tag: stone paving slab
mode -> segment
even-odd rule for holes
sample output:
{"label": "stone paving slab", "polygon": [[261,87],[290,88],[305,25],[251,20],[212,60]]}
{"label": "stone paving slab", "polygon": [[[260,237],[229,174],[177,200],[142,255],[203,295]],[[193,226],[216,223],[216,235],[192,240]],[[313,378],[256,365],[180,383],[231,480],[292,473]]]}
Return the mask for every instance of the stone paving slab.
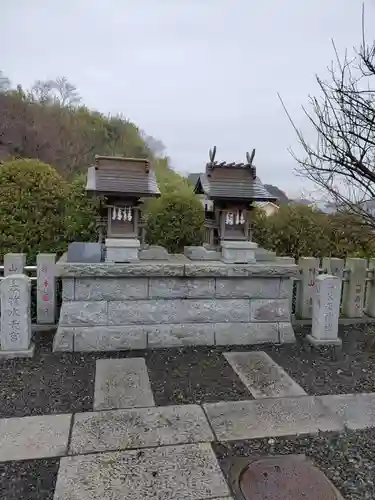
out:
{"label": "stone paving slab", "polygon": [[174,406],[121,410],[104,411],[91,413],[75,414],[70,449],[70,454],[76,454],[99,451],[112,450],[120,450],[168,445],[184,444],[213,441],[214,437],[202,408],[197,405]]}
{"label": "stone paving slab", "polygon": [[340,418],[323,405],[315,396],[303,396],[292,398],[275,398],[246,401],[212,403],[203,405],[218,441],[225,441],[306,434],[315,434],[319,432],[338,431],[342,430],[344,426]]}
{"label": "stone paving slab", "polygon": [[0,462],[62,456],[66,454],[67,450],[71,420],[71,414],[63,414],[61,415],[50,415],[36,416],[2,419],[0,421]]}
{"label": "stone paving slab", "polygon": [[269,355],[264,352],[260,351],[258,352],[232,352],[224,353],[225,358],[251,393],[256,399],[265,398],[289,397],[306,395],[304,389],[300,386],[276,363],[272,359]]}
{"label": "stone paving slab", "polygon": [[144,358],[124,358],[122,359],[100,359],[96,361],[95,389],[94,396],[94,410],[155,406],[146,364]]}
{"label": "stone paving slab", "polygon": [[323,404],[333,412],[337,413],[343,420],[345,425],[352,430],[360,430],[372,427],[375,427],[375,393],[350,394],[330,395],[322,396],[318,398]]}
{"label": "stone paving slab", "polygon": [[206,443],[172,446],[130,451],[101,453],[90,455],[67,457],[61,459],[55,491],[54,500],[101,500],[105,499],[118,500],[130,499],[135,500],[200,500],[227,497],[230,493],[211,446]]}

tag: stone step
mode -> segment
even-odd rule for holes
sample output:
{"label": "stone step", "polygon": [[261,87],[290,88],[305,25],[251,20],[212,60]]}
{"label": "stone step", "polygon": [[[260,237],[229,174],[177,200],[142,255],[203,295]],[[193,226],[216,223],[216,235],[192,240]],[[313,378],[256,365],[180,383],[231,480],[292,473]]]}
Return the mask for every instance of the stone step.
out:
{"label": "stone step", "polygon": [[112,452],[62,458],[60,464],[55,491],[54,500],[69,500],[78,499],[102,500],[106,499],[117,500],[129,499],[136,500],[183,500],[228,499],[230,492],[210,444],[202,443],[177,446],[171,446],[121,452]]}
{"label": "stone step", "polygon": [[94,410],[138,407],[146,407],[155,406],[146,364],[144,358],[125,358],[121,359],[101,359],[96,361],[95,389],[94,396]]}
{"label": "stone step", "polygon": [[358,430],[375,427],[375,393],[362,393],[360,394],[351,394],[329,395],[322,396],[318,398],[327,408],[336,413],[342,418],[346,427],[352,430]]}
{"label": "stone step", "polygon": [[[209,424],[201,407],[197,405],[186,405],[129,409],[82,413],[74,416],[71,442],[69,452],[73,454],[158,446],[165,446],[218,440],[222,441],[306,434],[315,434],[319,431],[341,431],[345,426],[352,430],[361,430],[375,426],[375,393],[367,394],[345,394],[314,397],[308,396],[289,398],[275,398],[247,401],[214,403],[204,405]],[[47,415],[0,419],[0,463],[12,460],[23,460],[63,456],[68,453],[68,443],[72,414],[53,414]]]}
{"label": "stone step", "polygon": [[183,405],[179,406],[173,406],[105,411],[75,414],[69,453],[78,454],[112,450],[120,450],[168,445],[184,444],[213,441],[214,437],[202,408],[197,405]]}
{"label": "stone step", "polygon": [[267,398],[302,396],[307,394],[287,373],[264,352],[232,352],[224,353],[225,357],[241,380],[256,399]]}
{"label": "stone step", "polygon": [[72,414],[59,414],[57,415],[50,415],[32,416],[2,419],[0,421],[0,462],[34,459],[52,457],[62,456],[67,454],[68,443]]}
{"label": "stone step", "polygon": [[261,399],[249,401],[224,402],[205,404],[204,408],[214,433],[219,441],[226,441],[270,437],[317,434],[319,431],[326,432],[343,430],[344,425],[341,419],[322,404],[318,398],[313,396],[302,396],[291,398],[279,398]]}

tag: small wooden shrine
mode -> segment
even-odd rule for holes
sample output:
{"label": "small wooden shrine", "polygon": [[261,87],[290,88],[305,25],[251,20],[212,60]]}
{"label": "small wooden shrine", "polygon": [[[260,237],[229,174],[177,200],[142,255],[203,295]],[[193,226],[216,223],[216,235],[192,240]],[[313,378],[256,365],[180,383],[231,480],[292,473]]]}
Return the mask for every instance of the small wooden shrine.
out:
{"label": "small wooden shrine", "polygon": [[116,238],[139,238],[142,227],[141,199],[160,196],[155,174],[148,159],[144,159],[96,155],[94,166],[89,167],[88,172],[86,189],[87,193],[98,196],[105,200],[101,202],[100,213],[98,218],[99,238],[101,244],[105,238],[111,239]]}
{"label": "small wooden shrine", "polygon": [[250,212],[254,208],[253,203],[259,201],[276,201],[276,197],[272,196],[263,185],[256,173],[256,168],[253,164],[255,150],[250,154],[246,152],[246,163],[231,163],[215,161],[216,147],[209,151],[209,161],[206,165],[206,173],[199,176],[194,190],[196,194],[204,196],[203,202],[205,210],[205,245],[213,248],[220,245],[220,241],[225,240],[251,241],[250,220]]}

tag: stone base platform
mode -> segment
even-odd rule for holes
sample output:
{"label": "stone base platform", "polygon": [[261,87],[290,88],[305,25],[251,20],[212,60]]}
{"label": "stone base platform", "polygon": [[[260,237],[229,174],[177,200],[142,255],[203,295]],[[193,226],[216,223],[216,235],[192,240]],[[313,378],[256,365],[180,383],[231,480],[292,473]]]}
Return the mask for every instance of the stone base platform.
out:
{"label": "stone base platform", "polygon": [[293,328],[290,322],[275,323],[217,323],[137,325],[103,326],[59,326],[54,341],[54,351],[109,351],[154,348],[162,348],[197,345],[244,345],[270,343],[281,343],[294,342],[295,338]]}
{"label": "stone base platform", "polygon": [[342,347],[342,339],[338,337],[335,339],[318,339],[313,336],[314,335],[308,334],[306,337],[306,342],[313,347],[338,347],[338,348]]}
{"label": "stone base platform", "polygon": [[278,261],[249,264],[227,264],[220,261],[192,261],[184,255],[170,256],[169,261],[140,261],[132,263],[115,264],[111,263],[89,264],[67,263],[63,258],[57,265],[63,284],[63,300],[58,328],[54,342],[54,350],[79,351],[116,350],[195,345],[226,345],[294,342],[294,332],[290,321],[289,300],[289,279],[299,271],[296,265]]}
{"label": "stone base platform", "polygon": [[120,263],[127,262],[137,261],[139,258],[140,241],[135,238],[107,238],[105,247],[106,249],[106,253],[105,260],[108,262],[122,262]]}
{"label": "stone base platform", "polygon": [[26,358],[32,358],[34,354],[35,347],[32,343],[28,349],[20,350],[19,349],[15,350],[1,350],[0,348],[0,359],[5,359]]}

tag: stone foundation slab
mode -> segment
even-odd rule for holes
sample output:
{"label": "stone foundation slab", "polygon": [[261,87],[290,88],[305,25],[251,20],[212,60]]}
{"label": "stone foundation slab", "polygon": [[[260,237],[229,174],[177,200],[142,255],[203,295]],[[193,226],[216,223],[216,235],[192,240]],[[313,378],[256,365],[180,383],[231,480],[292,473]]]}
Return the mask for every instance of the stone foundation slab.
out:
{"label": "stone foundation slab", "polygon": [[78,351],[82,352],[97,351],[110,351],[155,348],[163,348],[202,345],[248,345],[274,343],[284,343],[279,333],[286,327],[293,331],[291,323],[199,323],[195,324],[174,324],[103,326],[77,326],[73,327],[59,326],[54,341],[53,351]]}
{"label": "stone foundation slab", "polygon": [[106,262],[112,262],[114,263],[119,262],[123,263],[135,261],[139,260],[139,255],[140,241],[136,239],[127,238],[106,238],[106,254],[105,258]]}
{"label": "stone foundation slab", "polygon": [[63,298],[58,329],[54,341],[54,351],[106,351],[196,345],[237,345],[289,342],[294,341],[294,333],[290,320],[289,299],[285,298],[286,282],[299,271],[296,265],[277,261],[258,264],[226,264],[220,261],[194,262],[181,255],[171,255],[168,261],[113,264],[114,263],[86,264],[68,263],[63,259],[57,264],[63,284]]}
{"label": "stone foundation slab", "polygon": [[0,350],[0,359],[6,359],[25,358],[29,358],[33,357],[35,348],[34,344],[31,344],[30,348],[25,350]]}

